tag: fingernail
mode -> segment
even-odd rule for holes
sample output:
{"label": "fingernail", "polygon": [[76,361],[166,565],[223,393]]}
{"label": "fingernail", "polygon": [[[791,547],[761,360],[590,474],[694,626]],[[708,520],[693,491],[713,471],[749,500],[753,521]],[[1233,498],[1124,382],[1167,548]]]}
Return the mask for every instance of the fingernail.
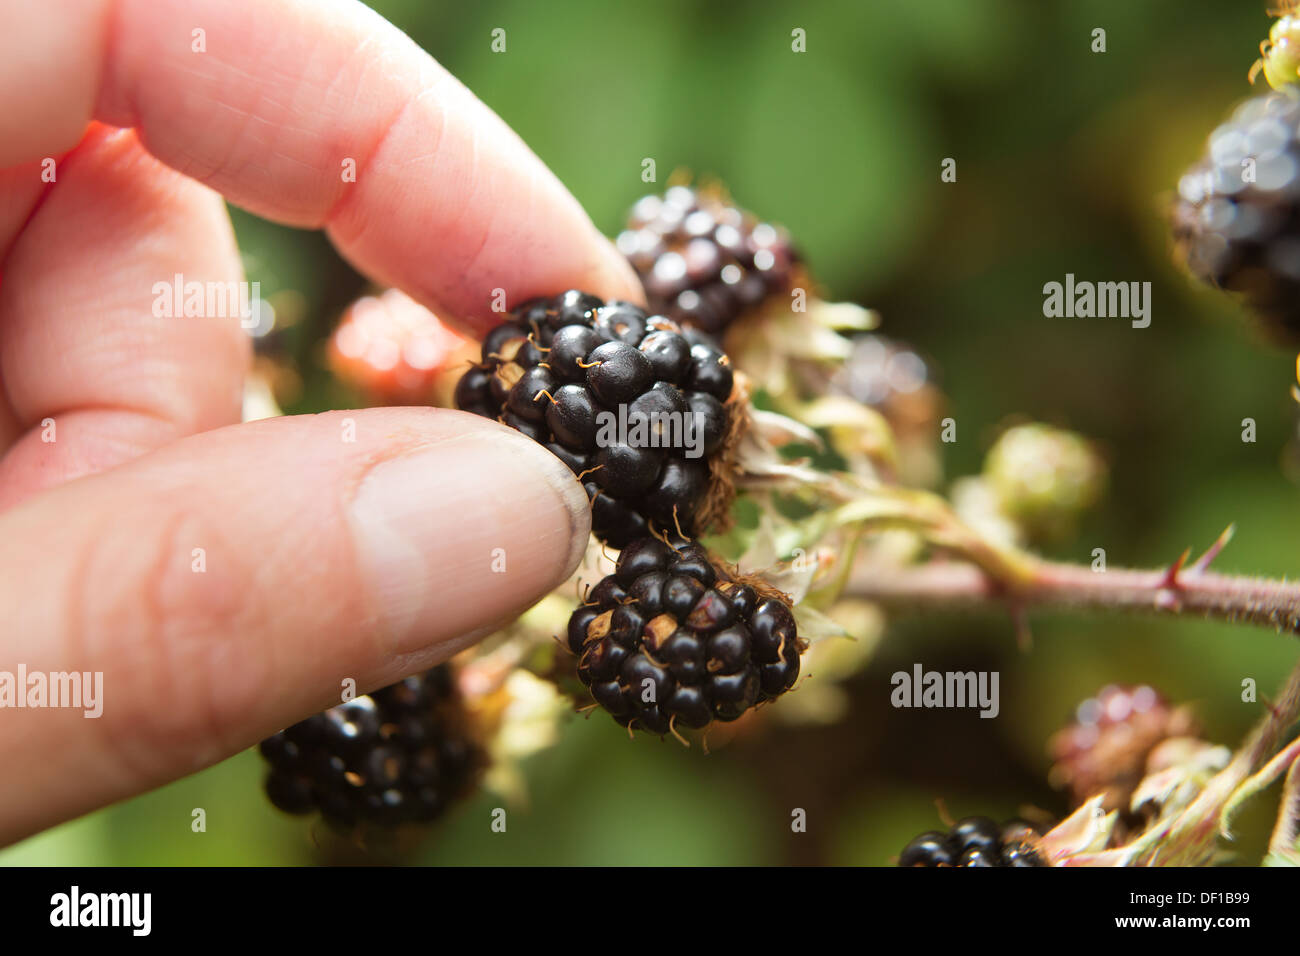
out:
{"label": "fingernail", "polygon": [[396,654],[410,653],[458,637],[524,610],[569,577],[584,553],[589,532],[587,495],[566,466],[542,447],[509,429],[480,427],[375,466],[362,481],[350,505],[349,516],[364,581]]}

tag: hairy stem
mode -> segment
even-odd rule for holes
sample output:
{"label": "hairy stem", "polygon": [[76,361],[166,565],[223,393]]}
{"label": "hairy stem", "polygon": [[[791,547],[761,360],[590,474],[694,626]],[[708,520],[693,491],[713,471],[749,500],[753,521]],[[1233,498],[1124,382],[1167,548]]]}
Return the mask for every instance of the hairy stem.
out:
{"label": "hairy stem", "polygon": [[1033,606],[1081,610],[1106,609],[1192,616],[1243,623],[1300,634],[1300,583],[1220,574],[1195,568],[1146,571],[1125,569],[1095,571],[1088,567],[1052,562],[1023,555],[1015,582],[997,578],[978,566],[961,562],[936,562],[904,568],[886,568],[860,563],[851,578],[846,592],[890,605],[910,605],[936,609],[970,607],[1002,603],[1016,611]]}
{"label": "hairy stem", "polygon": [[1300,715],[1300,663],[1291,672],[1276,698],[1268,704],[1268,712],[1255,726],[1235,753],[1230,764],[1213,779],[1189,806],[1160,833],[1161,850],[1172,850],[1174,863],[1205,859],[1221,836],[1229,836],[1228,825],[1235,792],[1277,752]]}

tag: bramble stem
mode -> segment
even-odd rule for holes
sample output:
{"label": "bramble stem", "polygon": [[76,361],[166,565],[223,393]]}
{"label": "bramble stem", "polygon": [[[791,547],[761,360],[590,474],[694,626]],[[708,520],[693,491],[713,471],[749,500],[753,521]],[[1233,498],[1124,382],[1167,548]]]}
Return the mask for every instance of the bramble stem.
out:
{"label": "bramble stem", "polygon": [[1021,554],[1019,579],[1013,583],[999,580],[980,568],[963,562],[936,562],[903,568],[887,568],[861,563],[850,578],[846,593],[891,605],[920,606],[929,609],[973,607],[1002,603],[1014,610],[1037,606],[1078,610],[1118,610],[1192,616],[1250,624],[1300,635],[1300,583],[1220,574],[1193,567],[1147,571],[1126,569],[1093,570],[1089,567],[1046,561]]}
{"label": "bramble stem", "polygon": [[1214,777],[1191,804],[1167,826],[1161,841],[1177,855],[1178,851],[1204,854],[1222,836],[1229,836],[1228,824],[1232,805],[1240,800],[1233,795],[1244,783],[1249,791],[1248,779],[1277,753],[1300,714],[1300,663],[1289,674],[1277,697],[1268,704],[1268,712],[1251,730],[1227,767]]}
{"label": "bramble stem", "polygon": [[1251,731],[1234,756],[1233,763],[1222,773],[1237,782],[1257,770],[1275,754],[1283,742],[1288,731],[1300,717],[1300,662],[1289,674],[1283,686],[1275,698],[1268,702],[1268,712]]}
{"label": "bramble stem", "polygon": [[[1020,574],[1014,582],[997,580],[990,571],[964,562],[940,561],[904,568],[887,569],[862,563],[855,567],[845,592],[887,605],[910,605],[933,609],[1005,604],[1014,614],[1029,606],[1148,612],[1241,622],[1300,634],[1300,583],[1219,574],[1203,570],[1214,550],[1205,559],[1186,569],[1181,560],[1168,569],[1152,571],[1117,569],[1096,572],[1087,567],[1045,561],[1020,552],[1015,564]],[[1211,861],[1221,833],[1226,836],[1233,807],[1252,794],[1251,779],[1277,752],[1300,715],[1300,668],[1298,664],[1231,760],[1179,815],[1152,828],[1134,843],[1137,865],[1186,865]]]}
{"label": "bramble stem", "polygon": [[763,478],[775,488],[810,491],[833,506],[829,513],[831,527],[855,527],[868,532],[894,528],[912,531],[951,559],[901,567],[862,563],[853,569],[845,593],[891,605],[911,605],[929,609],[1002,603],[1016,615],[1035,605],[1076,610],[1108,609],[1194,616],[1251,624],[1300,635],[1300,583],[1221,574],[1207,570],[1230,539],[1234,528],[1228,527],[1201,557],[1189,565],[1186,553],[1167,568],[1155,570],[1106,569],[1048,561],[1008,543],[991,540],[961,519],[944,498],[930,492],[871,484],[841,473],[792,472],[787,466]]}

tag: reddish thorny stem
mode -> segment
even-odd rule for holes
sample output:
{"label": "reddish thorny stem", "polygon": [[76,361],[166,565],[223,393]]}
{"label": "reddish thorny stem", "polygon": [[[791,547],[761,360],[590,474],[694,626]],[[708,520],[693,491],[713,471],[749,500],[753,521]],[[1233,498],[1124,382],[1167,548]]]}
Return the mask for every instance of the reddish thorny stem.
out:
{"label": "reddish thorny stem", "polygon": [[884,604],[932,607],[972,607],[1001,602],[1016,611],[1033,606],[1081,609],[1112,609],[1195,616],[1255,625],[1300,635],[1300,583],[1221,574],[1202,570],[1174,568],[1150,571],[1119,569],[1095,571],[1088,567],[1033,559],[1024,568],[1025,574],[1011,586],[973,565],[959,562],[933,562],[906,568],[885,568],[875,565],[861,565],[854,572],[847,591]]}
{"label": "reddish thorny stem", "polygon": [[[1110,609],[1196,616],[1267,627],[1300,635],[1300,583],[1220,574],[1204,570],[1222,545],[1223,539],[1190,568],[1184,568],[1184,557],[1165,570],[1147,571],[1120,569],[1102,571],[1020,555],[1015,582],[1004,581],[976,565],[953,561],[937,561],[905,568],[882,568],[865,564],[855,567],[846,591],[884,604],[936,608],[971,607],[1003,603],[1018,621],[1024,608],[1034,606],[1083,610]],[[1266,711],[1236,751],[1230,764],[1218,774],[1183,812],[1140,839],[1154,841],[1155,853],[1144,851],[1136,865],[1153,865],[1162,854],[1181,865],[1210,858],[1223,826],[1222,813],[1233,792],[1274,755],[1300,716],[1300,666],[1298,662],[1273,700],[1264,702]]]}

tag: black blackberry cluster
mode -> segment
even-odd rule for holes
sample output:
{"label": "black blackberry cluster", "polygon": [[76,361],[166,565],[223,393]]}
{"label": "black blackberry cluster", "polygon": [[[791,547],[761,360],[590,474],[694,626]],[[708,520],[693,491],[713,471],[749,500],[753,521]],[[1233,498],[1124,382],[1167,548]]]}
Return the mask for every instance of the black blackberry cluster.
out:
{"label": "black blackberry cluster", "polygon": [[1171,222],[1178,255],[1196,277],[1218,287],[1240,294],[1278,340],[1300,343],[1300,99],[1288,94],[1276,93],[1246,101],[1210,136],[1207,156],[1181,178]]}
{"label": "black blackberry cluster", "polygon": [[578,675],[596,701],[622,725],[663,735],[681,726],[701,729],[715,720],[732,721],[756,705],[780,696],[793,685],[799,674],[800,643],[790,605],[770,591],[761,592],[715,564],[699,544],[685,541],[671,546],[655,538],[643,538],[626,545],[619,557],[615,573],[602,580],[568,621],[568,647],[579,657]]}
{"label": "black blackberry cluster", "polygon": [[1039,867],[1047,865],[1033,845],[1039,836],[1035,829],[1022,821],[1012,821],[1000,826],[989,817],[975,816],[960,820],[948,834],[930,830],[914,838],[902,851],[897,864],[902,867]]}
{"label": "black blackberry cluster", "polygon": [[467,718],[449,666],[443,665],[336,706],[300,722],[261,742],[260,751],[270,766],[264,788],[273,805],[287,813],[304,814],[319,811],[327,824],[346,832],[364,824],[385,827],[434,821],[450,804],[473,788],[483,761],[482,752],[468,731]]}
{"label": "black blackberry cluster", "polygon": [[621,301],[608,302],[574,289],[552,299],[535,299],[522,306],[484,339],[481,364],[467,371],[455,389],[458,408],[501,421],[547,447],[580,477],[592,501],[592,529],[598,538],[617,548],[656,529],[692,536],[707,524],[710,495],[716,500],[719,486],[711,482],[711,465],[721,468],[732,419],[727,404],[733,389],[733,371],[726,356],[714,346],[693,337],[676,322]]}
{"label": "black blackberry cluster", "polygon": [[771,295],[787,291],[792,285],[798,256],[785,230],[761,221],[712,191],[674,185],[663,196],[649,195],[635,203],[626,228],[616,243],[642,279],[651,308],[682,322],[715,334]]}

